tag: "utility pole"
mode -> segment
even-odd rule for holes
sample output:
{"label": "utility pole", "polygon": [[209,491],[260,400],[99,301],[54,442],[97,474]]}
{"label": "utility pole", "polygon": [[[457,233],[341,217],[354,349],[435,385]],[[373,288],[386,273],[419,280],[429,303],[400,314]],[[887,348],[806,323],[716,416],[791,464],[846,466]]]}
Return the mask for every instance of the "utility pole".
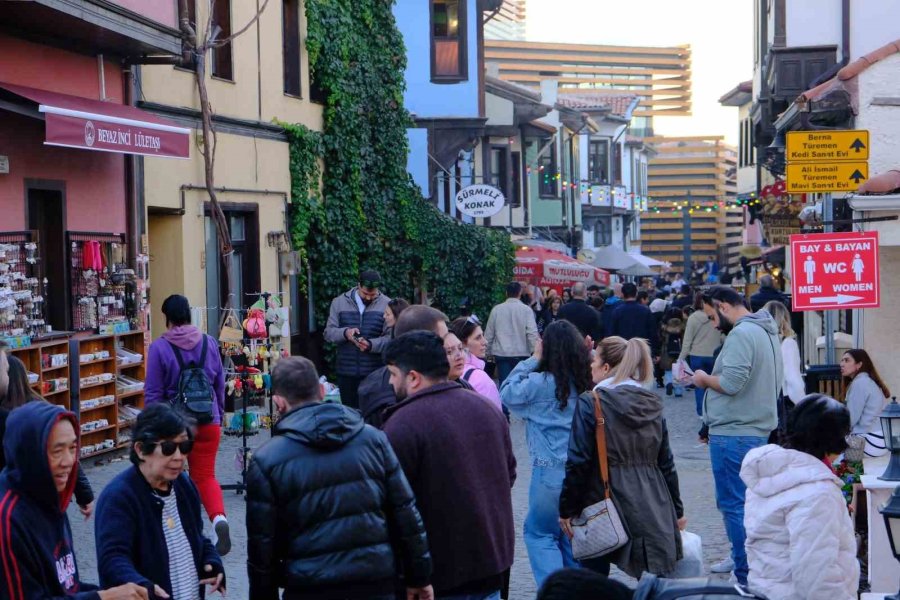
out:
{"label": "utility pole", "polygon": [[691,237],[692,229],[692,197],[690,189],[687,193],[687,206],[682,209],[683,219],[683,270],[683,275],[689,282],[690,278],[689,274],[692,264],[692,241]]}
{"label": "utility pole", "polygon": [[[834,360],[835,356],[834,337],[834,311],[825,310],[825,363],[829,365],[835,364]],[[824,197],[823,208],[824,232],[829,233],[833,232],[834,228],[833,222],[834,218],[833,201],[832,193],[826,193]]]}

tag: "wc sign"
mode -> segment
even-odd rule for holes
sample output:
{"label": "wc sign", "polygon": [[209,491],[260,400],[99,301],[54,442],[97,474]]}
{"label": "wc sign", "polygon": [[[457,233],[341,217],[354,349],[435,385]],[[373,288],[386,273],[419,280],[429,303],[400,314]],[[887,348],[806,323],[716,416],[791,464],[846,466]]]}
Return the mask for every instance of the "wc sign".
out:
{"label": "wc sign", "polygon": [[790,239],[791,247],[792,299],[792,307],[794,311],[866,308],[876,308],[880,306],[880,291],[877,232],[833,233],[792,235]]}

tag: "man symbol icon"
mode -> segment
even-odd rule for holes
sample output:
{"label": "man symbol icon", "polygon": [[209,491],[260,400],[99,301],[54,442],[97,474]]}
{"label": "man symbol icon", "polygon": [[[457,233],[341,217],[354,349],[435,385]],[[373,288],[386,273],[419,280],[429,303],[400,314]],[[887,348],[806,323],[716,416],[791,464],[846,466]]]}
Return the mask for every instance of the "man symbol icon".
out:
{"label": "man symbol icon", "polygon": [[859,253],[856,253],[852,262],[851,267],[855,277],[855,281],[858,283],[861,282],[863,271],[864,273],[864,263],[861,258]]}
{"label": "man symbol icon", "polygon": [[806,279],[807,285],[812,285],[814,282],[814,277],[816,269],[816,265],[815,261],[811,256],[807,256],[807,257],[804,263],[804,271],[806,275]]}

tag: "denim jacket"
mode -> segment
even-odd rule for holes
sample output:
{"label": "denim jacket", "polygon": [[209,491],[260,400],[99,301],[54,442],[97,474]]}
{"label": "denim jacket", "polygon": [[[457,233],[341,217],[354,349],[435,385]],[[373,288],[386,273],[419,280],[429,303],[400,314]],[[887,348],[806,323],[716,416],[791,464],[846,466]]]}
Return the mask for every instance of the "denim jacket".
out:
{"label": "denim jacket", "polygon": [[571,425],[578,398],[574,385],[570,385],[570,393],[566,407],[561,410],[555,394],[555,380],[551,374],[534,372],[539,362],[534,357],[519,363],[504,382],[500,390],[501,400],[511,413],[525,420],[527,441],[533,466],[546,467],[564,467],[566,462]]}

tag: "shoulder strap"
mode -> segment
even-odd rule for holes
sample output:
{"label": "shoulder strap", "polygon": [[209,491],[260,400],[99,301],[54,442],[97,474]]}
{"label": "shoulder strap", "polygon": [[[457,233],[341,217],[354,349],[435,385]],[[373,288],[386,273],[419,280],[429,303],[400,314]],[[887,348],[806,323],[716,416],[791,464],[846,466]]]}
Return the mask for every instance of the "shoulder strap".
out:
{"label": "shoulder strap", "polygon": [[172,349],[177,362],[179,367],[179,371],[184,370],[184,360],[179,348],[172,343],[168,339],[166,341]]}
{"label": "shoulder strap", "polygon": [[609,483],[608,462],[607,448],[605,432],[605,420],[603,416],[601,403],[599,394],[593,390],[594,410],[596,420],[595,433],[596,441],[598,452],[598,460],[600,469],[601,481],[603,485],[604,493],[604,500],[610,499]]}
{"label": "shoulder strap", "polygon": [[462,379],[468,382],[469,381],[472,374],[474,373],[475,369],[476,368],[472,367],[467,370],[463,373]]}
{"label": "shoulder strap", "polygon": [[202,333],[203,337],[201,353],[197,366],[202,367],[205,365],[206,358],[208,345],[208,336]]}

